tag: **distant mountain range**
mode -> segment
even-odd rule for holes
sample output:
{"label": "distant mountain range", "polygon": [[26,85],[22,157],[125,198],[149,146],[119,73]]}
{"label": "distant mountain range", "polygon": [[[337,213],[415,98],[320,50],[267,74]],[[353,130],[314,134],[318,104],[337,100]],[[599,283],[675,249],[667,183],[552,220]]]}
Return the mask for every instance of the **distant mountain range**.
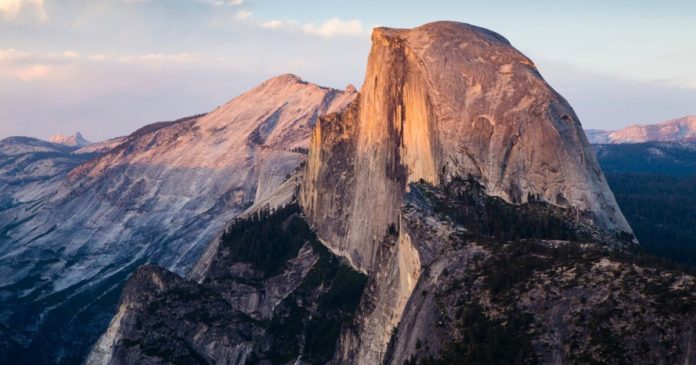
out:
{"label": "distant mountain range", "polygon": [[692,142],[646,142],[644,143],[606,144],[594,144],[594,149],[604,172],[636,173],[647,174],[665,174],[675,176],[688,176],[696,174],[696,143]]}
{"label": "distant mountain range", "polygon": [[590,143],[594,144],[635,143],[654,141],[696,141],[696,116],[691,115],[666,121],[658,124],[638,125],[632,125],[617,131],[611,131],[592,129],[588,129],[585,131]]}

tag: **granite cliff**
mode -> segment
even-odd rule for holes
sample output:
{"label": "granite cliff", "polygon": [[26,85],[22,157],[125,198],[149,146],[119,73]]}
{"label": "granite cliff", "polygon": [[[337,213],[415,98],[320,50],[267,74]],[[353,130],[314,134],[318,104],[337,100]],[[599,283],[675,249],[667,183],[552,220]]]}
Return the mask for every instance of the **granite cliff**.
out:
{"label": "granite cliff", "polygon": [[376,28],[372,36],[373,46],[369,57],[366,77],[359,96],[345,112],[321,119],[312,137],[307,173],[302,189],[301,202],[309,219],[327,245],[346,256],[361,270],[369,271],[376,252],[375,245],[389,224],[397,222],[401,197],[408,183],[422,179],[434,184],[442,183],[456,176],[472,175],[480,180],[489,193],[514,204],[525,203],[531,195],[562,207],[573,207],[591,214],[595,223],[608,230],[630,232],[630,228],[619,210],[575,114],[569,104],[544,81],[532,61],[513,48],[505,38],[488,30],[465,24],[450,22],[436,22],[412,29]]}

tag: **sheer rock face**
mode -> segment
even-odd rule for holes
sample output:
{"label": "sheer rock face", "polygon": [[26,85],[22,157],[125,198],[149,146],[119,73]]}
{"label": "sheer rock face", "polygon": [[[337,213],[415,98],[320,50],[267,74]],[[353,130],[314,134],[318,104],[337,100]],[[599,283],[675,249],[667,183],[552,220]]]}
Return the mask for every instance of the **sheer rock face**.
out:
{"label": "sheer rock face", "polygon": [[595,224],[605,230],[631,232],[608,186],[575,114],[570,105],[543,80],[532,61],[513,48],[502,36],[487,30],[462,23],[436,22],[412,29],[375,28],[372,37],[373,45],[369,58],[366,77],[359,97],[341,114],[321,118],[312,136],[309,159],[301,196],[305,212],[323,240],[335,251],[347,257],[359,270],[370,271],[376,252],[376,243],[384,236],[387,226],[398,221],[398,209],[407,183],[421,179],[437,184],[454,176],[472,175],[480,180],[491,194],[514,204],[525,203],[531,195],[556,205],[589,212]]}

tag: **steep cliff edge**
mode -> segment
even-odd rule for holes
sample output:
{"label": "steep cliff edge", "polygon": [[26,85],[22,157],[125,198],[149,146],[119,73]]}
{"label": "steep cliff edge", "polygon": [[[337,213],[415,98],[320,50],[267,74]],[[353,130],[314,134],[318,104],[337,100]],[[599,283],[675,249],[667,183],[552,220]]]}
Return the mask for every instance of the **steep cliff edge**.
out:
{"label": "steep cliff edge", "polygon": [[614,199],[574,112],[567,102],[544,81],[531,61],[515,49],[501,35],[470,25],[451,22],[436,22],[412,29],[375,28],[366,77],[358,99],[344,112],[320,120],[313,134],[306,176],[302,189],[301,199],[305,212],[322,239],[335,251],[345,255],[359,269],[369,272],[376,253],[376,248],[388,225],[397,222],[400,203],[407,183],[421,179],[438,185],[456,176],[472,175],[482,182],[490,194],[515,204],[524,203],[532,196],[562,207],[573,207],[589,213],[596,224],[606,230],[631,232]]}

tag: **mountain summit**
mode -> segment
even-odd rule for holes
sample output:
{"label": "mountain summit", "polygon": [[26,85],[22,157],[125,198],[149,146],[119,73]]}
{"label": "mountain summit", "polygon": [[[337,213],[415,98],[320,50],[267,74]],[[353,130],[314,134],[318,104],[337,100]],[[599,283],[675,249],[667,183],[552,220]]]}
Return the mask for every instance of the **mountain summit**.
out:
{"label": "mountain summit", "polygon": [[59,144],[72,147],[85,147],[91,144],[91,142],[85,139],[80,132],[75,132],[77,133],[71,136],[67,136],[60,134],[54,135],[50,137],[49,141],[53,143]]}
{"label": "mountain summit", "polygon": [[359,97],[344,112],[320,119],[312,139],[307,172],[302,188],[301,201],[307,215],[319,234],[331,248],[349,258],[358,269],[368,271],[372,268],[378,241],[389,225],[398,224],[400,204],[408,183],[422,180],[435,185],[444,184],[456,177],[472,176],[481,182],[488,193],[513,204],[522,204],[534,199],[583,212],[600,228],[614,232],[632,232],[615,201],[574,112],[568,103],[544,81],[532,61],[511,46],[505,38],[491,31],[467,24],[452,22],[435,22],[412,29],[376,28],[373,32],[366,77]]}

